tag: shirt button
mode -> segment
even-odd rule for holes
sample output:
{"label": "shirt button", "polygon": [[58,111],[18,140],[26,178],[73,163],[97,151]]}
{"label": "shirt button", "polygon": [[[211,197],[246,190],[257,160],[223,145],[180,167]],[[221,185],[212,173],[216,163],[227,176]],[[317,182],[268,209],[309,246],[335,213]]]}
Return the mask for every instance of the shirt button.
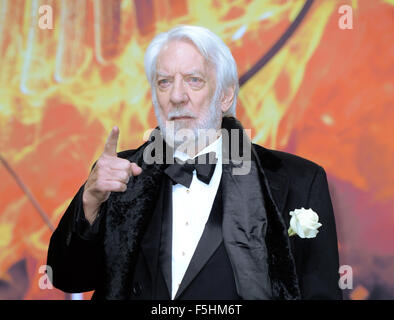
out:
{"label": "shirt button", "polygon": [[186,191],[189,195],[190,191],[188,188]]}
{"label": "shirt button", "polygon": [[132,290],[133,294],[136,296],[140,296],[142,292],[142,287],[141,283],[138,282],[134,284]]}
{"label": "shirt button", "polygon": [[185,252],[182,252],[182,256],[185,256]]}
{"label": "shirt button", "polygon": [[185,225],[188,226],[189,226],[189,222],[186,222]]}

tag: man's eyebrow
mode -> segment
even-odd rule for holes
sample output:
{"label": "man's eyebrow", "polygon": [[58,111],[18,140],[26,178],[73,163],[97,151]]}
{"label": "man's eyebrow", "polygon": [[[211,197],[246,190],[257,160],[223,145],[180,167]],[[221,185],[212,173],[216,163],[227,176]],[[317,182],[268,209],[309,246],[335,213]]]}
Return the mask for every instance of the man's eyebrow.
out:
{"label": "man's eyebrow", "polygon": [[199,76],[203,77],[205,76],[204,73],[198,70],[194,70],[190,71],[182,74],[185,76]]}
{"label": "man's eyebrow", "polygon": [[[184,76],[196,76],[205,77],[204,73],[198,70],[192,70],[181,74]],[[172,76],[168,74],[168,73],[160,71],[157,71],[156,74],[157,77],[163,77],[167,78]]]}
{"label": "man's eyebrow", "polygon": [[158,71],[156,73],[157,77],[169,77],[170,75],[164,72]]}

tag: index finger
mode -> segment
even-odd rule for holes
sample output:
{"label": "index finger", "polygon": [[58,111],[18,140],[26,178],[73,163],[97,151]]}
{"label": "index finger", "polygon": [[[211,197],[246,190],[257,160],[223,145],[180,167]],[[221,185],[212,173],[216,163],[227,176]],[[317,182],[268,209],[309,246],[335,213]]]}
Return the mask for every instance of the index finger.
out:
{"label": "index finger", "polygon": [[104,149],[104,154],[112,156],[117,156],[117,150],[116,152],[117,146],[117,144],[119,136],[119,128],[116,126],[114,126],[111,131],[107,139]]}

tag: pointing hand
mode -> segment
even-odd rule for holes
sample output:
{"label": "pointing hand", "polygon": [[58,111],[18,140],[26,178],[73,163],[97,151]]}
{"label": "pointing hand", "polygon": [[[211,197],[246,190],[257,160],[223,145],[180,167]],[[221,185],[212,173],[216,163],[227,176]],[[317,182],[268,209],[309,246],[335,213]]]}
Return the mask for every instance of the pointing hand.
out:
{"label": "pointing hand", "polygon": [[131,176],[137,176],[143,171],[136,163],[132,163],[126,159],[118,158],[116,150],[119,137],[119,128],[115,126],[111,131],[106,142],[103,153],[97,161],[89,176],[84,188],[83,199],[83,206],[86,220],[87,219],[91,225],[97,216],[101,204],[107,200],[112,192],[122,192],[126,191],[129,180]]}

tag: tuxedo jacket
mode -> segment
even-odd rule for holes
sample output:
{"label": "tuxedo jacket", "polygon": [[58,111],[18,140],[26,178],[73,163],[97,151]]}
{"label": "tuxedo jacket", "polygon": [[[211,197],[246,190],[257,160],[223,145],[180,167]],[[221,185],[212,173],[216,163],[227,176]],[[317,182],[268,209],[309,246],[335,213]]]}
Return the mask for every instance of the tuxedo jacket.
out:
{"label": "tuxedo jacket", "polygon": [[[342,293],[338,286],[339,274],[338,250],[335,221],[325,170],[313,162],[288,153],[272,150],[250,143],[252,170],[246,175],[234,175],[233,170],[238,164],[231,160],[223,167],[220,191],[220,219],[215,218],[216,199],[208,222],[185,277],[189,279],[181,290],[185,296],[203,298],[195,294],[202,291],[198,284],[203,283],[208,270],[214,270],[219,265],[232,280],[225,289],[228,294],[222,296],[227,299],[342,299]],[[52,284],[65,292],[81,292],[95,290],[94,298],[109,299],[131,299],[141,297],[150,298],[142,293],[146,287],[152,292],[152,283],[161,293],[151,298],[166,298],[162,293],[169,289],[168,265],[159,267],[161,256],[170,257],[170,252],[164,238],[152,237],[155,225],[163,225],[163,220],[170,225],[162,208],[158,202],[160,193],[166,188],[165,164],[148,164],[144,162],[143,152],[153,141],[149,140],[137,149],[120,152],[118,156],[137,163],[142,169],[142,173],[129,181],[126,192],[112,193],[109,198],[101,207],[98,217],[92,227],[85,221],[82,204],[83,185],[79,190],[64,214],[50,240],[47,263],[52,269]],[[290,212],[298,208],[312,208],[318,215],[321,226],[315,238],[303,239],[296,235],[289,238]],[[243,133],[243,127],[236,118],[225,117],[221,127],[226,130],[237,129]],[[208,228],[215,240],[211,247],[204,237]],[[194,277],[200,277],[200,281],[189,281]],[[198,259],[202,251],[203,263]],[[245,141],[245,134],[239,141]]]}

